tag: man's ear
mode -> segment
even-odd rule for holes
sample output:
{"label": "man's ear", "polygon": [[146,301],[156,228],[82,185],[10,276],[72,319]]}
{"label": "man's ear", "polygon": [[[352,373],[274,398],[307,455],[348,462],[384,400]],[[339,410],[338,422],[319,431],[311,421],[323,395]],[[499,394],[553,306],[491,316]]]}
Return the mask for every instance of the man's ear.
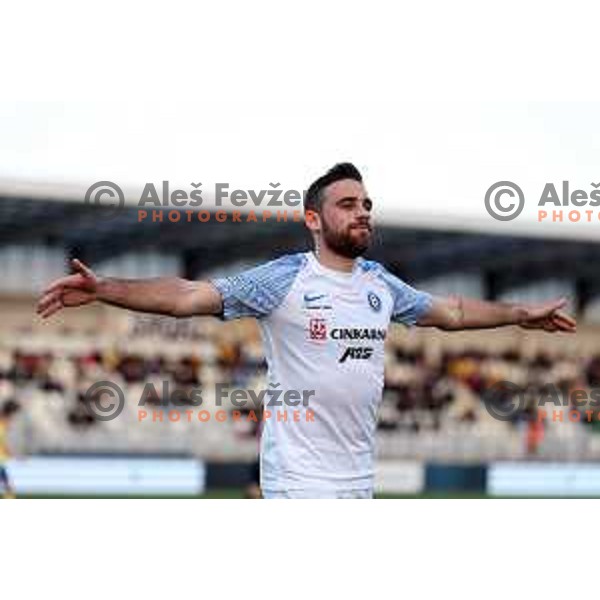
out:
{"label": "man's ear", "polygon": [[311,231],[316,232],[320,231],[320,218],[319,214],[315,211],[311,210],[305,210],[305,221],[306,225]]}

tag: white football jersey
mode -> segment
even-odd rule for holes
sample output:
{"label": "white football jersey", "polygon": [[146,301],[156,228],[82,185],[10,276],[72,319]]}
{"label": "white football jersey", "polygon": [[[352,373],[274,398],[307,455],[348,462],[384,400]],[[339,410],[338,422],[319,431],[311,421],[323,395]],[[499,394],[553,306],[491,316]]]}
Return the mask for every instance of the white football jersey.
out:
{"label": "white football jersey", "polygon": [[430,309],[432,299],[429,294],[417,291],[390,273],[378,263],[361,259],[356,259],[353,272],[347,273],[325,268],[311,252],[287,255],[234,276],[212,281],[223,297],[223,319],[255,316],[260,324],[268,367],[269,389],[299,394],[288,394],[289,404],[283,404],[284,393],[265,395],[265,409],[272,414],[265,420],[261,443],[261,487],[267,491],[312,490],[350,490],[371,489],[373,484],[376,422],[384,380],[384,344],[390,320],[411,326]]}

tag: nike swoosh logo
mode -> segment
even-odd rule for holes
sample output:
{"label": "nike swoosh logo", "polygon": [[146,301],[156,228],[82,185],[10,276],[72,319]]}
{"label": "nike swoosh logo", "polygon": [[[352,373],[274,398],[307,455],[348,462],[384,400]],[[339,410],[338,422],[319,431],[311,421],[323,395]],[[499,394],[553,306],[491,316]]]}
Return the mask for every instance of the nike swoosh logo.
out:
{"label": "nike swoosh logo", "polygon": [[304,296],[304,300],[306,303],[310,303],[318,300],[325,297],[326,295],[327,294],[322,294],[314,296],[311,297],[311,296],[305,294]]}

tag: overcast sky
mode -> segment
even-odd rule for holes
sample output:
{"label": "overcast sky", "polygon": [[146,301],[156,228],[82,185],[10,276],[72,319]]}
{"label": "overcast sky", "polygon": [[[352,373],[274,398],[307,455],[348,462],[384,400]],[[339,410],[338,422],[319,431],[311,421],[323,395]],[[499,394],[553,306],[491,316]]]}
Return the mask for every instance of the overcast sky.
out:
{"label": "overcast sky", "polygon": [[[0,104],[0,177],[9,187],[12,181],[88,186],[99,180],[111,180],[128,189],[141,189],[141,183],[168,180],[190,191],[190,182],[202,182],[205,192],[216,182],[229,182],[234,187],[265,189],[270,182],[280,182],[285,189],[304,189],[309,182],[337,161],[350,160],[363,170],[369,191],[375,202],[377,220],[491,229],[507,233],[525,231],[599,239],[600,219],[593,224],[549,224],[544,228],[536,222],[539,198],[546,182],[554,182],[559,189],[564,178],[589,194],[592,182],[600,182],[600,104],[588,103],[382,103],[283,102],[234,101],[218,103],[174,101],[168,104],[86,103]],[[502,179],[517,182],[527,198],[524,212],[515,220],[504,224],[493,220],[484,209],[484,195],[490,185]],[[234,89],[230,95],[248,95]],[[263,90],[259,95],[277,95]]]}

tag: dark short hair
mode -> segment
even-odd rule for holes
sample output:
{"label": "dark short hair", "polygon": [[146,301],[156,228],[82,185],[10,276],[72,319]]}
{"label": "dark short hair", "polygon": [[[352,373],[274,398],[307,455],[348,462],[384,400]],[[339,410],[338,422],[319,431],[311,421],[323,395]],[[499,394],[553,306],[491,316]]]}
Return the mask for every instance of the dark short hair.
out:
{"label": "dark short hair", "polygon": [[304,198],[304,209],[309,210],[320,211],[323,198],[323,190],[328,186],[337,181],[347,179],[351,179],[362,183],[363,180],[360,171],[351,163],[339,163],[334,166],[326,173],[313,182],[309,187]]}

